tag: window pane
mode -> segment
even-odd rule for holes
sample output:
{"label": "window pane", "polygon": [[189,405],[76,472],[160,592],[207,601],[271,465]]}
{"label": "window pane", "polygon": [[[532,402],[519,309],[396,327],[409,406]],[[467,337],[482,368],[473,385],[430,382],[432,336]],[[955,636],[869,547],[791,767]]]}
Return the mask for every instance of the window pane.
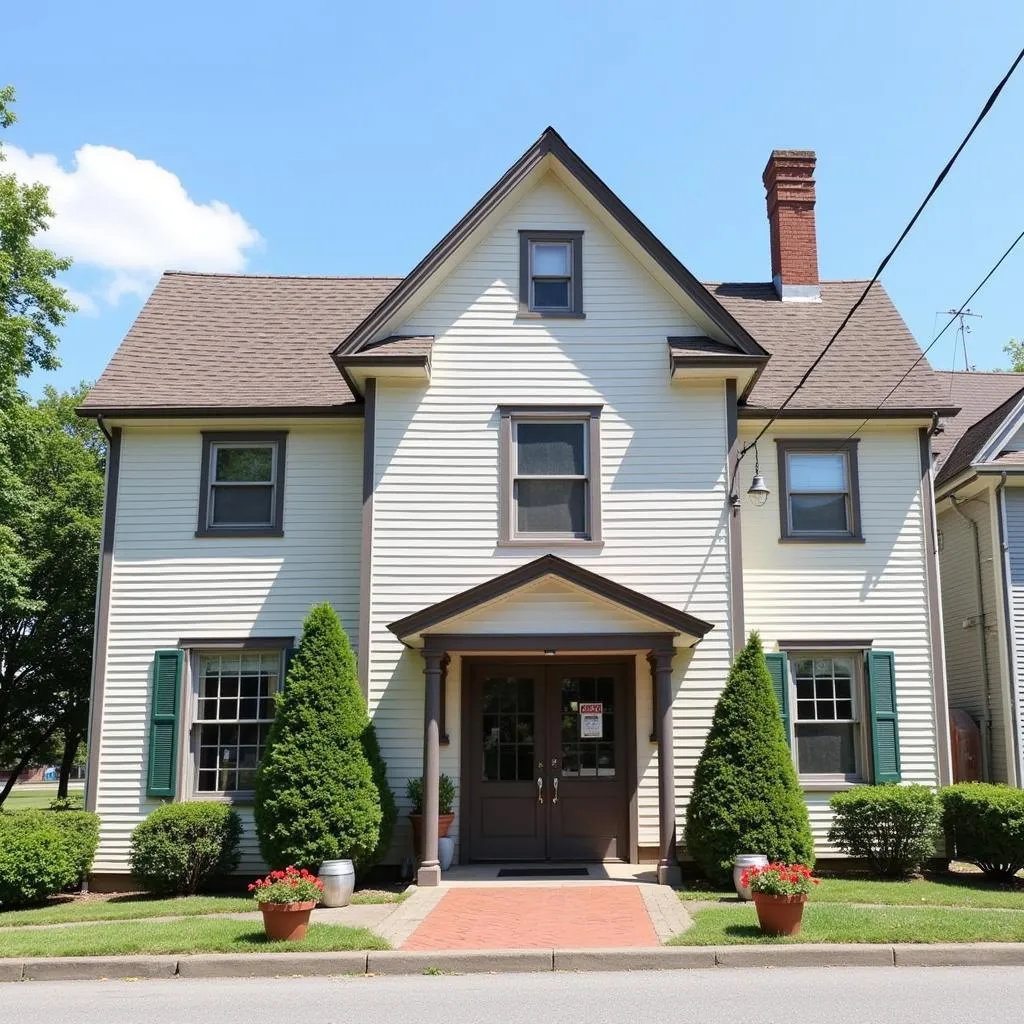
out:
{"label": "window pane", "polygon": [[584,460],[585,427],[583,423],[536,422],[518,422],[516,426],[517,450],[517,473],[523,475],[550,475],[561,476],[584,475]]}
{"label": "window pane", "polygon": [[586,494],[587,482],[580,480],[552,480],[535,479],[515,481],[515,497],[517,508],[517,529],[519,533],[546,533],[584,535],[586,531]]}
{"label": "window pane", "polygon": [[842,453],[794,453],[788,453],[788,485],[791,492],[800,491],[820,492],[825,491],[843,491],[847,490],[846,479],[846,459]]}
{"label": "window pane", "polygon": [[570,264],[570,245],[563,243],[551,243],[535,242],[532,247],[533,251],[533,265],[532,272],[534,276],[569,277],[571,273]]}
{"label": "window pane", "polygon": [[273,488],[266,485],[219,487],[215,485],[213,489],[213,524],[271,525],[272,521],[271,505]]}
{"label": "window pane", "polygon": [[794,532],[810,532],[845,533],[849,531],[847,519],[847,505],[845,495],[821,495],[791,494],[789,499],[791,512],[791,527]]}
{"label": "window pane", "polygon": [[257,482],[268,482],[272,480],[273,450],[272,446],[254,447],[227,447],[215,446],[216,467],[214,479],[218,481]]}
{"label": "window pane", "polygon": [[795,727],[799,771],[803,774],[829,774],[856,775],[855,728],[854,724],[840,725],[808,725],[800,724]]}
{"label": "window pane", "polygon": [[533,307],[540,309],[569,309],[570,305],[569,294],[570,285],[567,279],[542,280],[538,279],[533,282]]}

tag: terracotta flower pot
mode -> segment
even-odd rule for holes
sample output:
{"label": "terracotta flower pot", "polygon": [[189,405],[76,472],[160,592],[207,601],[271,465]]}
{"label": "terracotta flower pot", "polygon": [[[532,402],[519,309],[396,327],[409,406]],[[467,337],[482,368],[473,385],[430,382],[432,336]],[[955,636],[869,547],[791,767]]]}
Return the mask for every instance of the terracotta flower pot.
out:
{"label": "terracotta flower pot", "polygon": [[[422,856],[422,822],[423,818],[421,814],[409,814],[409,819],[412,827],[414,854],[417,861]],[[455,813],[439,814],[438,821],[438,834],[439,838],[447,836],[449,830],[454,821]]]}
{"label": "terracotta flower pot", "polygon": [[804,906],[807,900],[807,894],[777,896],[764,893],[754,892],[753,897],[761,930],[765,935],[790,936],[797,935],[800,931]]}
{"label": "terracotta flower pot", "polygon": [[298,941],[304,939],[307,932],[311,911],[316,905],[315,901],[285,903],[263,903],[259,905],[263,918],[266,936],[271,941]]}

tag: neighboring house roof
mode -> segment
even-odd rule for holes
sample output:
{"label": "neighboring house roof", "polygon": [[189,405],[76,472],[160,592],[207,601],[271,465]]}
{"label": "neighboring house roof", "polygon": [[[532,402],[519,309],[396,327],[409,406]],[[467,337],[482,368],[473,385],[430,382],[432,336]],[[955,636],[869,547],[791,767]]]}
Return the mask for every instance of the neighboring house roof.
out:
{"label": "neighboring house roof", "polygon": [[[944,431],[933,439],[937,468],[936,485],[940,486],[970,467],[980,454],[991,437],[1022,398],[1024,387],[1024,374],[964,371],[943,371],[936,374],[953,401],[962,408],[959,415],[943,423]],[[1017,461],[1004,454],[997,457],[996,461],[1013,466]]]}
{"label": "neighboring house roof", "polygon": [[[942,409],[955,410],[957,403],[949,401],[934,370],[923,358],[890,398],[886,395],[922,352],[883,286],[877,282],[835,343],[785,410],[796,415],[809,412],[862,410],[866,414],[884,401],[882,413],[928,412]],[[867,280],[821,282],[821,302],[782,302],[771,284],[707,284],[708,289],[772,356],[746,401],[747,415],[779,408],[833,334],[867,284]]]}
{"label": "neighboring house roof", "polygon": [[245,276],[169,272],[163,275],[113,358],[81,406],[84,413],[182,414],[213,415],[244,411],[304,413],[358,411],[355,396],[330,357],[338,337],[346,335],[396,285],[401,278]]}

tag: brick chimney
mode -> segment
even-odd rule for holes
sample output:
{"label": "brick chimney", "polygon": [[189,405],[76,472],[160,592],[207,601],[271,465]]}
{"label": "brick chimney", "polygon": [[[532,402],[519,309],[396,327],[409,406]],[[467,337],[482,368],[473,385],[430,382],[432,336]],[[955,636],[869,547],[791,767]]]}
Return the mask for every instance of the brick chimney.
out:
{"label": "brick chimney", "polygon": [[814,170],[816,161],[815,152],[805,150],[773,150],[763,173],[770,227],[772,278],[779,297],[785,301],[820,301],[816,239]]}

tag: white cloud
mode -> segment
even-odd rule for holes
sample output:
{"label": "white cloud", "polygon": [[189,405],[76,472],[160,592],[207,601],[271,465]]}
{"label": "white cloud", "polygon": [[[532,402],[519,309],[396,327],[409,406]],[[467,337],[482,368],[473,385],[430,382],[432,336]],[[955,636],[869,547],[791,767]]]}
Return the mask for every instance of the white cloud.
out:
{"label": "white cloud", "polygon": [[30,154],[13,146],[5,146],[2,172],[12,172],[23,182],[41,181],[49,187],[54,216],[46,234],[46,244],[61,255],[111,275],[102,292],[108,302],[115,303],[125,294],[146,294],[158,274],[166,269],[237,273],[245,268],[248,251],[262,242],[258,233],[240,214],[218,199],[201,205],[190,198],[178,177],[153,161],[141,159],[127,151],[100,145],[84,145],[75,153],[73,169],[64,169],[53,154]]}
{"label": "white cloud", "polygon": [[99,315],[99,307],[95,300],[89,295],[83,292],[70,288],[66,289],[67,298],[77,306],[79,314],[92,317]]}

